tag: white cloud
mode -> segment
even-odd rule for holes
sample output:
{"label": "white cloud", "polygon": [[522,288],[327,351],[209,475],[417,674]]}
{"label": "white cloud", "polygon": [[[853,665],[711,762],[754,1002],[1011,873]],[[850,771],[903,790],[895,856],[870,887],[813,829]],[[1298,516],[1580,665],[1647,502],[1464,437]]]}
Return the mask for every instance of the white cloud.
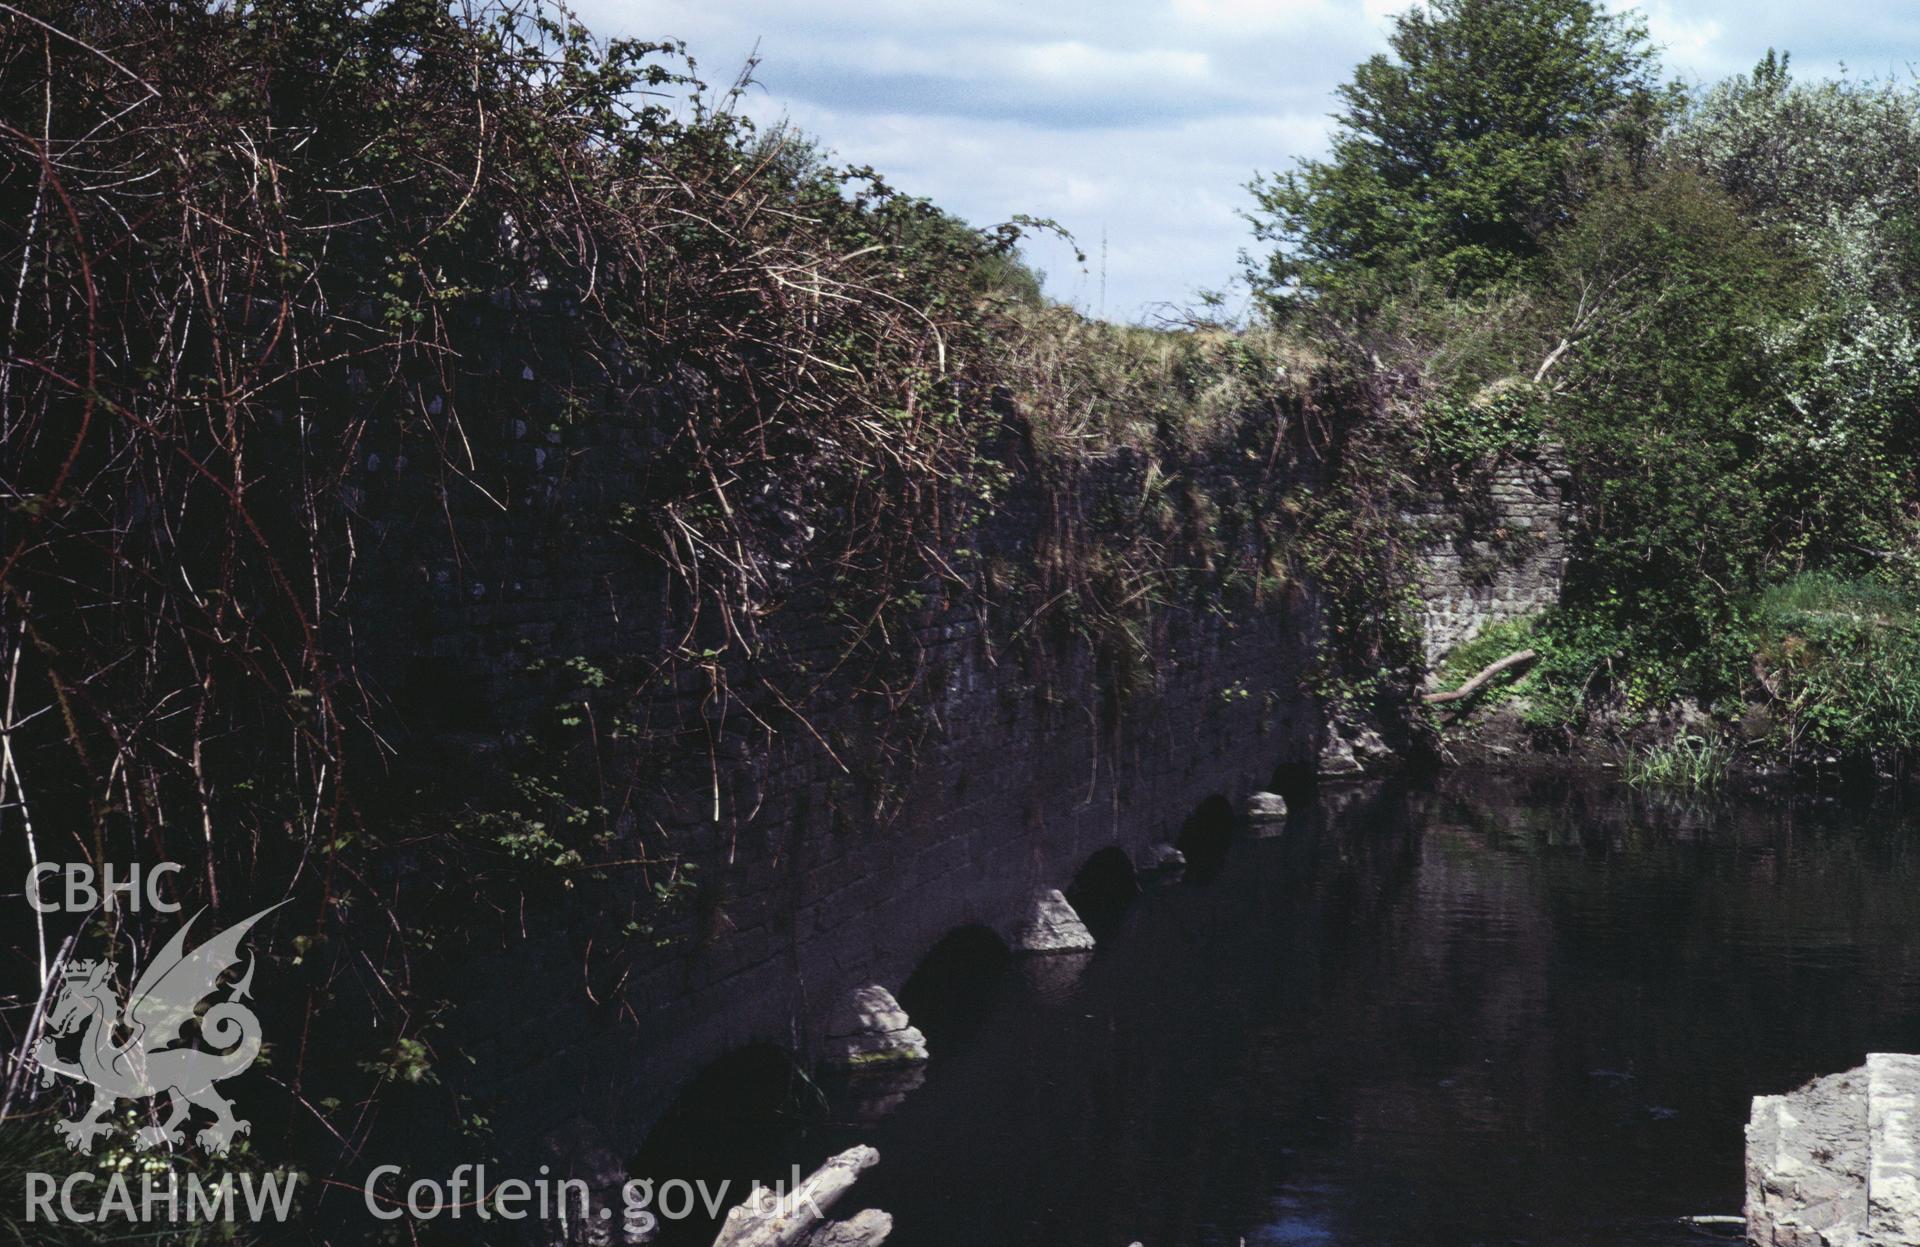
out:
{"label": "white cloud", "polygon": [[1720,58],[1718,46],[1725,29],[1721,20],[1710,13],[1702,13],[1701,8],[1716,9],[1718,4],[1690,4],[1685,12],[1678,10],[1671,0],[1606,0],[1605,8],[1617,13],[1636,13],[1644,21],[1651,39],[1670,63],[1692,69],[1718,65]]}
{"label": "white cloud", "polygon": [[1711,18],[1691,19],[1680,18],[1666,11],[1659,11],[1649,15],[1648,24],[1652,39],[1669,53],[1689,62],[1698,62],[1719,42],[1723,31],[1722,23]]}
{"label": "white cloud", "polygon": [[1143,82],[1200,82],[1206,79],[1210,66],[1209,58],[1201,52],[1154,49],[1130,51],[1098,47],[1075,40],[1014,47],[1008,52],[1012,67],[1023,76],[1039,82],[1057,85],[1097,83],[1106,86],[1138,85]]}
{"label": "white cloud", "polygon": [[1173,0],[1172,10],[1176,19],[1197,28],[1216,28],[1244,36],[1251,31],[1295,30],[1338,17],[1345,6],[1340,0]]}
{"label": "white cloud", "polygon": [[[710,79],[727,76],[757,44],[763,61],[749,111],[762,120],[787,115],[847,160],[874,165],[893,183],[984,226],[1024,213],[1059,218],[1090,255],[1084,272],[1061,245],[1042,242],[1032,248],[1053,293],[1092,307],[1099,300],[1101,235],[1106,233],[1106,313],[1125,316],[1228,282],[1250,233],[1237,212],[1251,203],[1243,187],[1256,170],[1279,169],[1325,150],[1334,89],[1360,60],[1383,48],[1392,18],[1417,0],[989,0],[579,0],[583,16],[602,33],[685,38]],[[1746,70],[1771,46],[1792,50],[1797,71],[1821,73],[1842,61],[1867,72],[1896,70],[1920,44],[1920,15],[1891,0],[1818,8],[1790,0],[1645,0],[1646,17],[1671,69],[1697,81]]]}
{"label": "white cloud", "polygon": [[1389,29],[1391,24],[1390,19],[1409,10],[1417,0],[1363,0],[1362,7],[1365,17],[1383,30]]}

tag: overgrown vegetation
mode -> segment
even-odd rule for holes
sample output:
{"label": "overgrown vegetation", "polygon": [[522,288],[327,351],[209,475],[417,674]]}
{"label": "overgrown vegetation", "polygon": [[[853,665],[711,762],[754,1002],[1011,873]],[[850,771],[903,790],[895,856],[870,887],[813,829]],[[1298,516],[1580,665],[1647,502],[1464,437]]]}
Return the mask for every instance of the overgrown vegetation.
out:
{"label": "overgrown vegetation", "polygon": [[[1333,157],[1255,184],[1258,232],[1279,247],[1251,267],[1277,312],[1422,383],[1426,398],[1407,414],[1432,475],[1549,445],[1572,465],[1579,519],[1562,610],[1542,622],[1533,641],[1543,657],[1528,681],[1529,723],[1549,735],[1634,724],[1685,701],[1714,709],[1726,734],[1752,706],[1789,725],[1751,748],[1799,759],[1898,754],[1918,727],[1897,654],[1911,611],[1903,605],[1866,629],[1849,608],[1823,617],[1782,613],[1782,585],[1845,584],[1844,598],[1912,600],[1920,500],[1920,366],[1914,333],[1920,96],[1908,85],[1848,79],[1802,83],[1773,52],[1752,72],[1693,95],[1660,86],[1643,30],[1582,0],[1451,0],[1396,19],[1392,55],[1362,64],[1348,88]],[[1868,652],[1885,679],[1866,678]]]}
{"label": "overgrown vegetation", "polygon": [[[0,789],[9,842],[38,857],[192,862],[182,901],[234,912],[294,893],[276,941],[286,1040],[269,1055],[287,1138],[357,1155],[385,1113],[445,1122],[485,1146],[486,1121],[437,1071],[455,1058],[436,975],[492,926],[524,936],[529,918],[609,882],[612,934],[581,969],[588,997],[672,940],[698,940],[720,923],[700,863],[730,860],[753,809],[752,777],[777,740],[831,759],[835,816],[871,829],[887,822],[936,717],[925,635],[961,609],[988,621],[993,657],[1058,701],[1052,674],[1089,653],[1100,671],[1095,720],[1111,727],[1154,682],[1163,616],[1294,597],[1312,575],[1389,583],[1390,514],[1367,484],[1387,459],[1350,420],[1387,388],[1277,334],[1119,329],[1046,304],[1015,250],[1030,220],[977,230],[787,131],[754,126],[676,44],[595,38],[562,10],[529,0],[470,7],[429,0],[63,5],[47,0],[0,13],[0,256],[7,328],[0,449],[8,512],[0,565],[6,746]],[[492,602],[487,558],[505,542],[539,550],[562,575],[577,550],[618,568],[630,614],[586,626],[622,629],[585,656],[516,602],[517,649],[447,665],[408,621],[423,594],[451,613]],[[1359,594],[1335,619],[1355,698],[1392,695],[1375,671],[1408,669],[1407,641]],[[1016,505],[1044,529],[1039,548],[1010,561],[993,549],[994,517]],[[431,741],[453,732],[484,741],[479,763],[445,775]],[[80,952],[152,938],[120,914],[84,930]],[[588,455],[619,460],[619,497],[584,487]],[[485,696],[516,705],[493,732]]]}
{"label": "overgrown vegetation", "polygon": [[[1491,462],[1554,445],[1572,464],[1581,517],[1563,610],[1462,647],[1445,678],[1461,678],[1524,639],[1538,664],[1482,701],[1523,695],[1532,728],[1561,735],[1697,705],[1784,758],[1879,756],[1920,748],[1920,646],[1915,646],[1920,108],[1904,86],[1796,82],[1783,57],[1692,99],[1662,85],[1643,29],[1584,0],[1436,0],[1397,19],[1392,51],[1357,71],[1331,158],[1257,184],[1262,324],[1157,330],[1098,324],[1045,300],[1017,250],[1033,220],[975,229],[783,128],[756,130],[675,44],[597,40],[564,12],[530,0],[39,3],[0,14],[0,268],[7,351],[0,377],[0,670],[5,671],[0,803],[12,851],[39,857],[192,861],[182,900],[232,910],[292,893],[279,964],[298,1025],[269,1058],[292,1136],[356,1154],[385,1113],[435,1112],[484,1144],[488,1123],[436,1071],[453,1057],[432,976],[486,923],[524,934],[527,913],[610,883],[617,938],[580,972],[619,983],[658,948],[723,926],[705,867],[732,859],[775,741],[831,759],[833,817],[871,830],[892,819],[937,719],[940,680],[925,637],[967,612],[1013,691],[1112,731],[1154,686],[1168,618],[1323,595],[1317,693],[1356,716],[1397,708],[1420,672],[1398,511],[1435,483],[1467,495]],[[512,540],[564,571],[579,551],[618,569],[630,611],[589,655],[517,601],[513,650],[444,671],[370,628],[408,629],[408,603],[483,609],[488,552]],[[1636,775],[1709,783],[1725,769],[1724,743],[1699,734],[1636,756]],[[428,741],[480,737],[480,763],[449,781]],[[1057,673],[1090,657],[1098,704],[1066,706]],[[143,937],[118,914],[84,932],[85,952]],[[486,722],[485,696],[514,699],[510,727]],[[1020,547],[995,528],[1010,513],[1040,537]]]}
{"label": "overgrown vegetation", "polygon": [[[1440,689],[1457,689],[1488,666],[1509,655],[1534,646],[1540,629],[1540,620],[1534,617],[1522,617],[1491,624],[1456,646],[1444,656],[1434,674]],[[1498,704],[1530,686],[1532,673],[1529,668],[1490,685],[1476,696],[1476,705],[1484,707]]]}
{"label": "overgrown vegetation", "polygon": [[1649,744],[1628,754],[1625,772],[1628,782],[1639,786],[1662,785],[1690,789],[1710,789],[1720,784],[1726,776],[1731,756],[1731,748],[1722,741],[1690,733],[1682,733],[1669,740]]}
{"label": "overgrown vegetation", "polygon": [[1834,757],[1899,759],[1920,749],[1920,598],[1912,589],[1875,581],[1844,580],[1813,572],[1767,590],[1756,604],[1748,631],[1754,652],[1754,676],[1769,697],[1771,743],[1789,756],[1824,760]]}

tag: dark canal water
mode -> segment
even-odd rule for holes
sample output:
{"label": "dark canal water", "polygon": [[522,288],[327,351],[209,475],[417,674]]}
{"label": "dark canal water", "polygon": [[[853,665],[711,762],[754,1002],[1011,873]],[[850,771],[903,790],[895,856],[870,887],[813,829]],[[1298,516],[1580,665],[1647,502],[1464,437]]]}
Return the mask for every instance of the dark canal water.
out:
{"label": "dark canal water", "polygon": [[1109,916],[1100,951],[1089,959],[1002,964],[957,939],[902,993],[935,1052],[922,1084],[877,1118],[873,1101],[837,1096],[828,1121],[790,1128],[759,1164],[812,1163],[855,1141],[875,1144],[882,1158],[839,1211],[871,1205],[894,1213],[900,1247],[1170,1247],[1187,1244],[1263,1247],[1573,1247],[1706,1242],[1676,1217],[1740,1211],[1747,1099],[1857,1064],[1868,1050],[1920,1050],[1920,813],[1882,799],[1772,798],[1689,804],[1599,782],[1453,776],[1436,787],[1395,786],[1325,795],[1271,838],[1237,837],[1217,873],[1149,889]]}

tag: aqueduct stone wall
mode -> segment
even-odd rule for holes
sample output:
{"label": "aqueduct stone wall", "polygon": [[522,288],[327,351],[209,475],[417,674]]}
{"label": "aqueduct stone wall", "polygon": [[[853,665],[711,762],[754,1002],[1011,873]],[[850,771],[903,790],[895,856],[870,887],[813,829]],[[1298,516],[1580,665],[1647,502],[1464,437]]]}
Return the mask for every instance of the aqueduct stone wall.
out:
{"label": "aqueduct stone wall", "polygon": [[[1308,686],[1320,622],[1314,590],[1296,583],[1230,612],[1205,593],[1155,609],[1142,642],[1155,659],[1151,675],[1119,695],[1111,658],[1085,639],[1052,642],[1039,657],[1013,654],[972,604],[933,598],[921,614],[912,767],[875,767],[871,703],[828,702],[812,711],[811,730],[765,731],[696,672],[645,709],[660,720],[710,725],[709,746],[648,830],[699,866],[697,896],[660,948],[625,931],[642,881],[631,871],[589,881],[539,914],[497,916],[498,938],[480,937],[446,986],[472,1066],[464,1081],[509,1147],[539,1138],[572,1163],[593,1150],[617,1163],[690,1076],[721,1053],[772,1042],[808,1063],[820,1056],[829,1014],[849,990],[872,982],[896,989],[944,934],[971,922],[1003,930],[1039,887],[1066,887],[1090,856],[1115,845],[1132,855],[1174,836],[1202,799],[1268,788],[1281,764],[1310,765],[1322,742],[1322,712]],[[405,464],[369,462],[361,503],[387,538],[364,555],[371,602],[366,671],[415,715],[410,727],[453,768],[482,779],[514,769],[514,731],[545,712],[554,687],[525,677],[532,655],[580,659],[600,667],[657,650],[671,625],[665,578],[591,517],[614,511],[647,457],[644,403],[630,415],[549,433],[516,422],[516,494],[506,515],[477,499],[458,500],[457,541],[422,552],[413,534],[447,526],[447,498],[406,478]],[[1030,565],[1063,503],[1029,478],[998,508],[986,531],[953,537],[1014,565]],[[1085,492],[1138,489],[1147,469],[1140,455],[1120,452],[1098,467]],[[805,617],[777,621],[789,650],[831,657],[832,636]],[[1098,497],[1067,499],[1092,524]],[[1198,471],[1264,471],[1259,463]],[[875,792],[876,772],[900,785]]]}
{"label": "aqueduct stone wall", "polygon": [[1537,613],[1559,602],[1567,552],[1569,474],[1551,448],[1538,454],[1507,458],[1452,490],[1433,489],[1405,518],[1425,535],[1416,554],[1416,584],[1422,601],[1425,656],[1429,665],[1437,664],[1448,652],[1492,624]]}

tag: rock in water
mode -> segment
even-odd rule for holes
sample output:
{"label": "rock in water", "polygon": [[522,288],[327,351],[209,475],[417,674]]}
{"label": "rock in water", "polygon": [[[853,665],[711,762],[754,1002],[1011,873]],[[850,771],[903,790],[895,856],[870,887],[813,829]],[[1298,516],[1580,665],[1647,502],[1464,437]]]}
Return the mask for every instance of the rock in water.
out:
{"label": "rock in water", "polygon": [[870,985],[852,990],[840,1003],[827,1026],[828,1046],[825,1064],[846,1069],[860,1069],[883,1065],[926,1062],[929,1056],[923,1033],[911,1025],[908,1016],[887,989],[878,985]]}
{"label": "rock in water", "polygon": [[1183,869],[1186,864],[1185,855],[1173,845],[1165,842],[1156,842],[1140,852],[1136,859],[1136,869],[1139,874],[1146,875]]}
{"label": "rock in water", "polygon": [[1017,953],[1044,954],[1092,951],[1096,943],[1082,920],[1058,889],[1047,889],[1036,894],[1027,917],[1013,928],[1009,935],[1008,944]]}
{"label": "rock in water", "polygon": [[1288,815],[1287,803],[1281,795],[1265,791],[1252,793],[1247,802],[1247,814],[1250,819],[1258,821],[1284,820]]}
{"label": "rock in water", "polygon": [[1335,716],[1328,724],[1326,741],[1319,756],[1317,770],[1322,779],[1352,778],[1361,776],[1390,764],[1393,758],[1393,752],[1373,727]]}
{"label": "rock in water", "polygon": [[1920,1242],[1920,1156],[1916,1156],[1916,1136],[1920,1131],[1920,1055],[1871,1053],[1864,1068],[1816,1079],[1788,1094],[1755,1097],[1747,1130],[1747,1237],[1756,1247],[1909,1247]]}

